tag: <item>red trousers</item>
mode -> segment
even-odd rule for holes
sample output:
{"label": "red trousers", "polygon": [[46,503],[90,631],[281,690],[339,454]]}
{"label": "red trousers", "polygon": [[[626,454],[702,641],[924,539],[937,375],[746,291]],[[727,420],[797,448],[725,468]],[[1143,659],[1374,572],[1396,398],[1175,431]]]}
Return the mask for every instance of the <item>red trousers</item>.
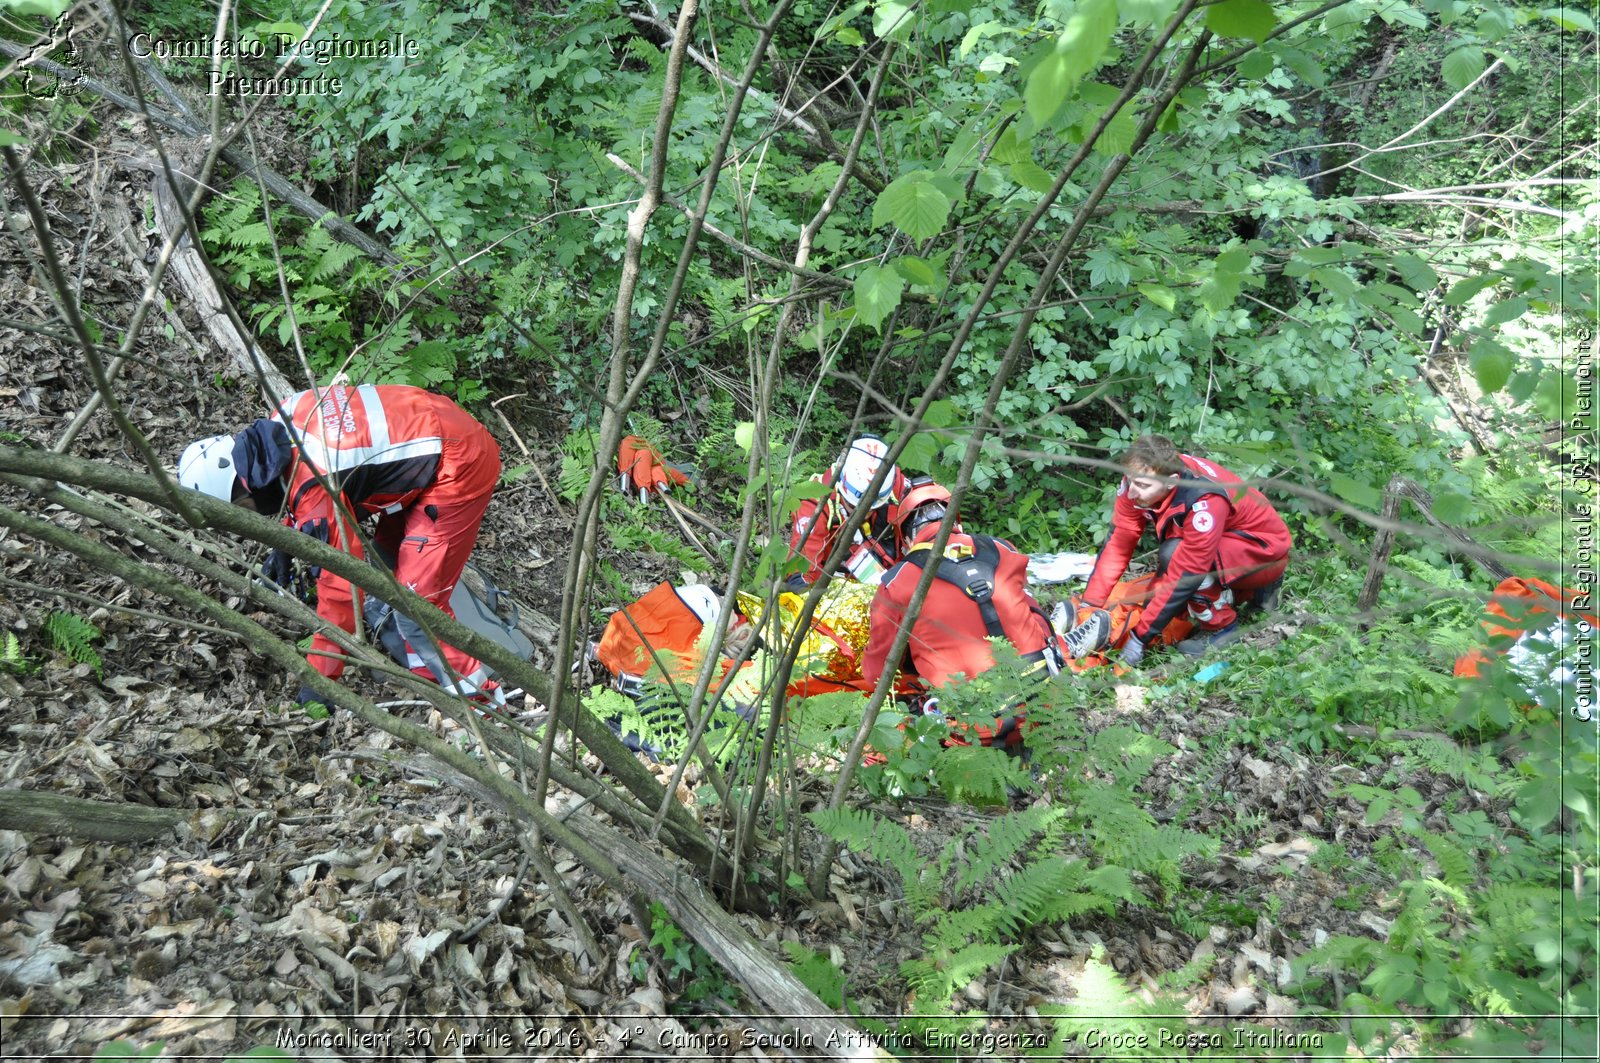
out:
{"label": "red trousers", "polygon": [[[437,479],[401,512],[380,518],[374,537],[380,553],[393,558],[395,579],[453,617],[449,600],[473,549],[501,467],[496,444],[482,426],[463,413],[460,424],[447,424]],[[421,627],[402,613],[397,617],[402,635],[426,664],[412,669],[421,675],[432,672],[443,687],[455,689],[458,675],[460,693],[475,694],[487,677],[487,669],[473,656],[448,644],[438,646],[452,675],[442,674],[433,642]]]}

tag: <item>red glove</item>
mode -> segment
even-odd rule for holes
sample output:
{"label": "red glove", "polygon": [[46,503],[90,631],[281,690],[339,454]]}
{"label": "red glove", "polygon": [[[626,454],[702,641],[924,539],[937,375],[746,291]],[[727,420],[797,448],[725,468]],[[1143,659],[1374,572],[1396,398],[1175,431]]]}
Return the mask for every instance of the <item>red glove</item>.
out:
{"label": "red glove", "polygon": [[629,435],[622,440],[617,455],[617,464],[620,474],[619,485],[626,495],[636,493],[640,502],[648,501],[651,492],[661,493],[669,492],[674,485],[681,486],[689,483],[688,477],[680,470],[665,462],[659,453],[640,437]]}

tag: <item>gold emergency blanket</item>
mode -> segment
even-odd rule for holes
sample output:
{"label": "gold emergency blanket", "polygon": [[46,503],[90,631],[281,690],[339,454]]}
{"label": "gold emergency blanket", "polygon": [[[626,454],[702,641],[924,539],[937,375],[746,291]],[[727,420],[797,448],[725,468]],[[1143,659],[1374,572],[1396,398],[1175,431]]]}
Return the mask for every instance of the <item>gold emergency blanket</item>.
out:
{"label": "gold emergency blanket", "polygon": [[[868,642],[870,604],[876,591],[876,586],[847,580],[834,580],[826,588],[815,612],[810,630],[804,636],[797,659],[797,671],[836,682],[847,683],[861,679],[861,665]],[[752,594],[739,591],[737,598],[739,611],[753,623],[763,628],[762,635],[771,643],[780,640],[784,646],[793,636],[804,599],[801,595],[785,592],[780,594],[777,603],[777,635],[764,625],[765,602]]]}

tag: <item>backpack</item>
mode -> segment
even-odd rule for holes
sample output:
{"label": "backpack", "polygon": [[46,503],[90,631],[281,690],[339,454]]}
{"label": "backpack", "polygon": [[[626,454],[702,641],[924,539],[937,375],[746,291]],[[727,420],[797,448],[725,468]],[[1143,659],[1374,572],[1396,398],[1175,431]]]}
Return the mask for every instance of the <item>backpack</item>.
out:
{"label": "backpack", "polygon": [[[451,593],[450,605],[458,621],[479,634],[491,639],[522,660],[530,660],[534,652],[533,642],[519,629],[518,608],[509,593],[499,588],[483,569],[469,562]],[[370,631],[389,656],[405,668],[415,668],[420,662],[399,630],[397,610],[369,594],[365,600],[364,613]],[[469,589],[468,572],[475,574],[482,584],[482,598]],[[509,619],[503,619],[498,611],[503,602],[509,608]]]}

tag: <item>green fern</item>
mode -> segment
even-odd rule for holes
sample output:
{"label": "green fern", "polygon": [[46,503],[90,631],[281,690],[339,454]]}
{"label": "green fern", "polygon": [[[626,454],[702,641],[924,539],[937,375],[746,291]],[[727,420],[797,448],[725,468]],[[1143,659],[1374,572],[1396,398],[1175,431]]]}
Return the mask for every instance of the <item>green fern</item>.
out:
{"label": "green fern", "polygon": [[902,963],[901,970],[919,1001],[937,1005],[947,1002],[952,993],[962,988],[1015,951],[1017,946],[985,942],[970,942],[958,949],[951,950],[940,947],[925,950],[923,956]]}
{"label": "green fern", "polygon": [[1060,808],[1040,804],[986,822],[968,835],[966,847],[966,865],[955,882],[956,891],[964,891],[1013,859],[1034,837],[1047,830],[1066,814]]}
{"label": "green fern", "polygon": [[7,632],[3,641],[0,641],[0,670],[21,674],[25,674],[31,671],[33,666],[22,650],[21,642],[13,632]]}
{"label": "green fern", "polygon": [[558,492],[562,498],[570,502],[575,502],[581,498],[586,489],[596,460],[594,436],[590,431],[579,429],[568,434],[561,444],[562,461],[558,481]]}
{"label": "green fern", "polygon": [[53,649],[75,663],[85,663],[90,665],[99,678],[103,673],[103,664],[100,656],[93,646],[93,642],[102,638],[102,634],[93,623],[74,614],[54,610],[45,620],[44,627],[50,638]]}
{"label": "green fern", "polygon": [[908,899],[916,909],[922,907],[915,902],[927,896],[922,884],[922,859],[909,835],[903,827],[880,816],[856,809],[822,809],[809,812],[808,816],[819,829],[839,843],[889,865],[900,877]]}
{"label": "green fern", "polygon": [[993,805],[1005,803],[1008,787],[1022,788],[1030,783],[1028,772],[1002,750],[981,746],[946,746],[935,755],[931,768],[932,776],[942,792],[952,801],[965,801],[980,805]]}

